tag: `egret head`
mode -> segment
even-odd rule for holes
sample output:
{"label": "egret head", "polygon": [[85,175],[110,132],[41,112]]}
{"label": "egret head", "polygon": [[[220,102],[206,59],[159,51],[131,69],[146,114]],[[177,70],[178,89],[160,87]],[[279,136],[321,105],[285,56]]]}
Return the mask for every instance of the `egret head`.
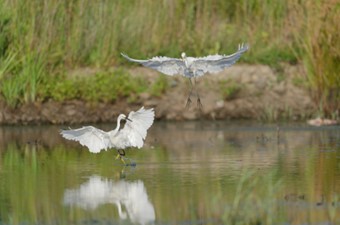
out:
{"label": "egret head", "polygon": [[187,57],[186,56],[185,52],[183,52],[182,51],[181,56],[183,59]]}
{"label": "egret head", "polygon": [[118,120],[121,120],[126,118],[127,117],[123,114],[121,114],[118,116]]}
{"label": "egret head", "polygon": [[126,115],[122,114],[120,114],[118,118],[118,120],[127,120],[131,122],[132,122]]}

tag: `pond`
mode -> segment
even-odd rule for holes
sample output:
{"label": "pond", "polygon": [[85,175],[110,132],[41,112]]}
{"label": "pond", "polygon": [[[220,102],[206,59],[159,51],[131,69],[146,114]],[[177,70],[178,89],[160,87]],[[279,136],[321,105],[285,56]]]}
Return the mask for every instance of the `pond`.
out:
{"label": "pond", "polygon": [[[145,146],[141,149],[127,149],[127,156],[135,162],[137,166],[124,166],[121,161],[115,159],[117,152],[112,150],[94,154],[75,142],[64,140],[59,134],[59,130],[67,126],[5,126],[0,128],[0,224],[203,224],[340,224],[340,126],[333,126],[317,128],[298,123],[282,124],[265,124],[246,121],[236,122],[213,121],[179,122],[156,122],[149,131]],[[95,125],[105,131],[115,126],[108,124]]]}

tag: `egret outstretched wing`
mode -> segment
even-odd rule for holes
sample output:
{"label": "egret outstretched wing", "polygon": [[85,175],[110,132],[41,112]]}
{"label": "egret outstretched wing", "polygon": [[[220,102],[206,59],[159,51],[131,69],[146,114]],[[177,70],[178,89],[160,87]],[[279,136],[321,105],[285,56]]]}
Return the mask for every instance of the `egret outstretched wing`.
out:
{"label": "egret outstretched wing", "polygon": [[185,65],[185,64],[181,59],[165,57],[154,57],[150,59],[146,60],[141,60],[133,59],[122,53],[121,54],[122,56],[128,60],[132,62],[136,62],[142,64],[143,66],[151,68],[156,70],[167,75],[173,76],[171,75],[179,74],[184,75]]}
{"label": "egret outstretched wing", "polygon": [[204,57],[198,58],[197,58],[191,63],[190,68],[195,71],[195,75],[197,76],[201,76],[205,74],[206,73],[215,73],[223,71],[225,68],[229,67],[235,63],[241,56],[243,53],[247,51],[249,47],[248,45],[242,45],[244,44],[240,45],[238,51],[233,54],[229,55],[212,55]]}
{"label": "egret outstretched wing", "polygon": [[154,110],[152,109],[145,110],[143,107],[136,112],[132,111],[130,112],[124,128],[120,130],[116,137],[114,141],[112,141],[113,147],[120,148],[133,147],[142,148],[143,144],[146,137],[147,131],[153,123],[154,119]]}
{"label": "egret outstretched wing", "polygon": [[109,146],[109,137],[107,132],[103,131],[92,126],[86,126],[78,129],[62,130],[61,129],[61,134],[65,139],[78,141],[80,144],[89,148],[90,152],[95,153],[97,153],[104,149],[106,150]]}

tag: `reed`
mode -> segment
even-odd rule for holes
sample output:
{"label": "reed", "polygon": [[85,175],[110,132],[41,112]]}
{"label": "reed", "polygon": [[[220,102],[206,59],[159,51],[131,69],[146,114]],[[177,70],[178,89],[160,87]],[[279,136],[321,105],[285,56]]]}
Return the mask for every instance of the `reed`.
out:
{"label": "reed", "polygon": [[292,21],[296,27],[301,32],[293,32],[297,44],[301,47],[295,52],[302,61],[307,72],[306,75],[311,93],[318,107],[321,108],[320,114],[337,117],[340,115],[339,109],[340,95],[340,78],[339,74],[340,68],[339,60],[340,56],[340,25],[338,21],[340,21],[340,4],[337,0],[321,1],[316,2],[306,0],[299,3],[292,4]]}

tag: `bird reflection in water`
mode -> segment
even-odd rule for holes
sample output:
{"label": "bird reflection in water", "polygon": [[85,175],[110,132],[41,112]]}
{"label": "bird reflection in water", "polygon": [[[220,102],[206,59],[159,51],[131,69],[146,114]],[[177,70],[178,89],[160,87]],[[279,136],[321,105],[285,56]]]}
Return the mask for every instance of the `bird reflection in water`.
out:
{"label": "bird reflection in water", "polygon": [[65,190],[64,195],[63,203],[68,206],[75,205],[87,210],[93,210],[102,205],[107,204],[114,204],[117,206],[120,219],[130,219],[132,223],[145,224],[152,224],[155,220],[155,211],[153,206],[148,197],[144,183],[140,180],[128,182],[123,180],[115,181],[107,179],[95,175],[90,177],[88,181],[80,185],[80,187],[76,189],[69,189]]}

